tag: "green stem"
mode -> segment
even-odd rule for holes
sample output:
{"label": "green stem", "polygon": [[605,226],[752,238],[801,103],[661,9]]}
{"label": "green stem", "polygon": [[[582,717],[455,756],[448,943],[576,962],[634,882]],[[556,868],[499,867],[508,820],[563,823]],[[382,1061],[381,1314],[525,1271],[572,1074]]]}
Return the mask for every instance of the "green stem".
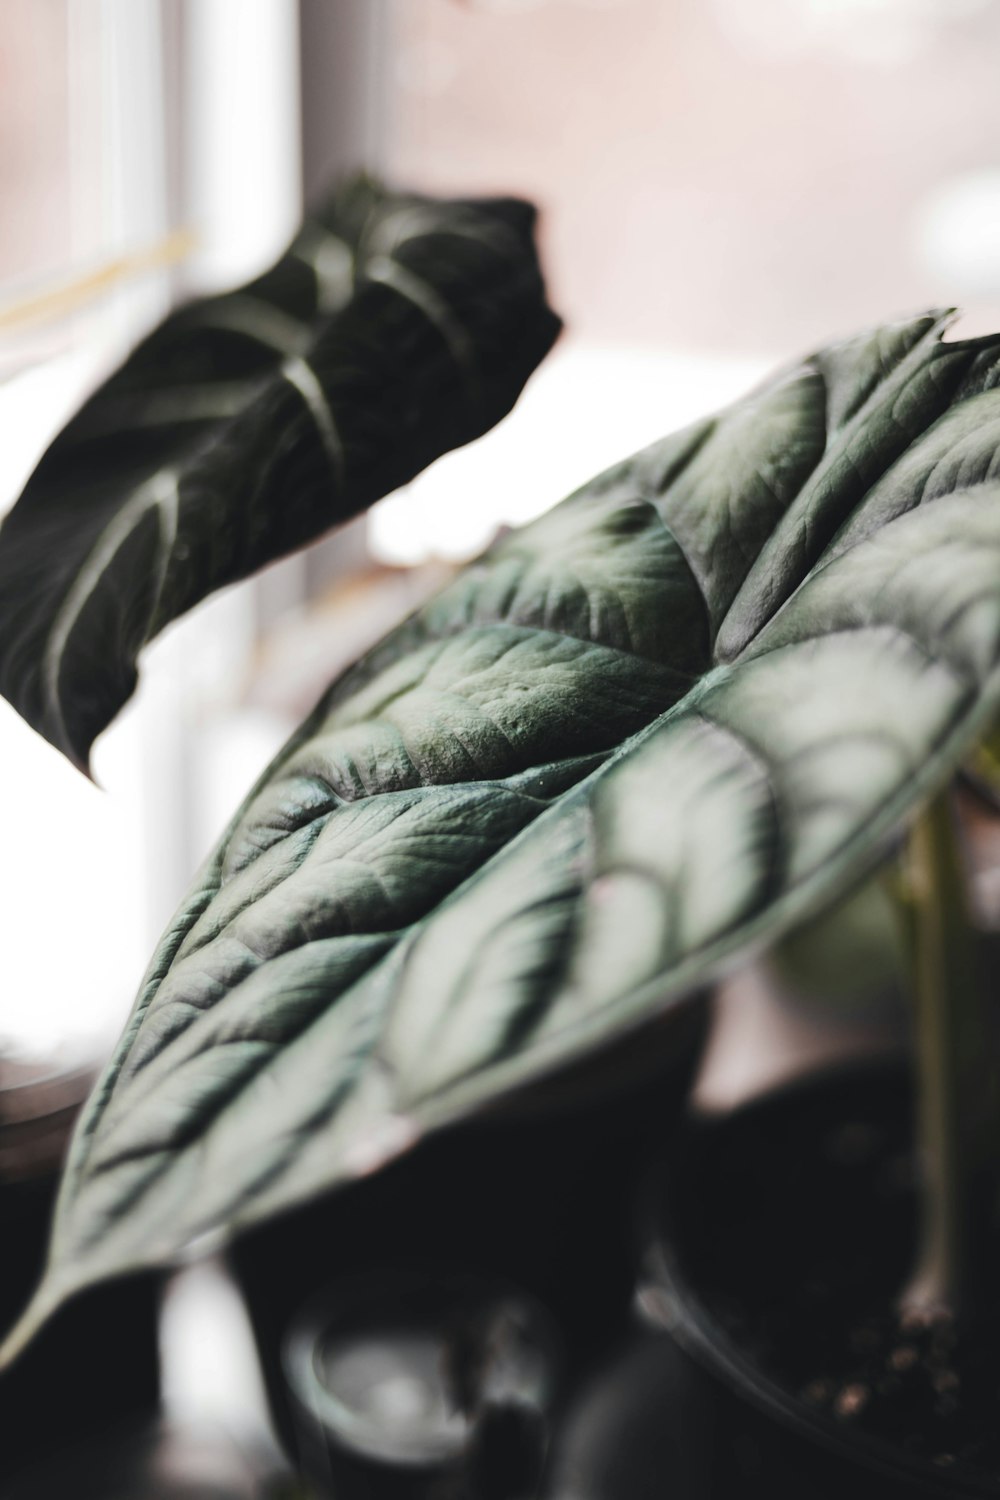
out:
{"label": "green stem", "polygon": [[998,1094],[994,1067],[991,1019],[980,976],[978,942],[970,911],[965,864],[959,843],[951,794],[945,791],[924,809],[911,831],[908,852],[908,922],[915,1010],[915,1064],[917,1088],[917,1138],[922,1182],[920,1240],[916,1266],[900,1300],[903,1312],[917,1317],[960,1316],[976,1297],[983,1253],[984,1176],[997,1149]]}

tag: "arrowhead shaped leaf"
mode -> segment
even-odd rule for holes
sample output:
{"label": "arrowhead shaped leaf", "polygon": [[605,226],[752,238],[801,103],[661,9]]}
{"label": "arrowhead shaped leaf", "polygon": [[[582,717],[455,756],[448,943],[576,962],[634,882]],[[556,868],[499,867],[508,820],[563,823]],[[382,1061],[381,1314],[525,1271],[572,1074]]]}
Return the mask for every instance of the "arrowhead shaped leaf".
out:
{"label": "arrowhead shaped leaf", "polygon": [[941,318],[890,326],[821,352],[727,411],[622,463],[528,528],[505,539],[336,683],[245,801],[156,955],[127,1031],[79,1129],[57,1216],[48,1278],[19,1338],[63,1296],[92,1280],[171,1257],[203,1232],[228,1232],[374,1168],[433,1130],[545,1080],[632,1032],[643,1045],[670,1046],[678,1008],[726,964],[827,905],[871,868],[904,818],[948,776],[1000,703],[1000,340],[941,344]]}
{"label": "arrowhead shaped leaf", "polygon": [[400,485],[441,454],[482,434],[507,413],[558,331],[560,321],[548,310],[532,239],[533,209],[515,200],[441,202],[388,192],[361,178],[339,192],[268,273],[235,292],[194,302],[167,318],[92,397],[47,451],[0,532],[0,690],[37,730],[86,770],[91,743],[135,689],[137,654],[162,628],[210,593],[313,539]]}

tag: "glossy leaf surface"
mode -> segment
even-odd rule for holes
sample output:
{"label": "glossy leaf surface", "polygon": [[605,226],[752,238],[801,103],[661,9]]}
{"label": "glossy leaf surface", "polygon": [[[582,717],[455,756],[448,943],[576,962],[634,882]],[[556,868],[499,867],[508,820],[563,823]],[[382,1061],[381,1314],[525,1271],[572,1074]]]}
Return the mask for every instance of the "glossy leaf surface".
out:
{"label": "glossy leaf surface", "polygon": [[672,1015],[724,966],[826,906],[870,870],[906,817],[951,771],[996,713],[1000,693],[1000,340],[941,344],[942,320],[929,317],[880,329],[819,353],[730,409],[625,461],[523,531],[509,535],[335,684],[242,806],[156,956],[126,1033],[78,1133],[57,1217],[49,1277],[24,1330],[76,1285],[173,1256],[204,1232],[225,1233],[378,1167],[432,1130],[531,1088],[544,1101],[547,1079],[626,1036],[668,1050]]}
{"label": "glossy leaf surface", "polygon": [[303,229],[276,267],[240,290],[194,302],[168,317],[93,396],[49,448],[0,532],[0,690],[34,727],[85,770],[92,742],[134,691],[138,653],[163,627],[212,592],[324,533],[406,481],[441,454],[482,434],[506,414],[557,334],[559,322],[547,306],[532,237],[534,210],[516,200],[438,201],[389,192],[364,178],[350,183]]}

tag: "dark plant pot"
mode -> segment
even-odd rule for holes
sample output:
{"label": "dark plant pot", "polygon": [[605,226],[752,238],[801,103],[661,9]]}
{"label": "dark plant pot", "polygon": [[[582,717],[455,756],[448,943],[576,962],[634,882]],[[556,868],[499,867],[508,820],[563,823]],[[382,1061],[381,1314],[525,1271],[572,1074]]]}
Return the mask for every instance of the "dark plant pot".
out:
{"label": "dark plant pot", "polygon": [[[711,1477],[699,1493],[720,1500],[765,1488],[771,1500],[844,1500],[908,1500],[912,1497],[983,1497],[1000,1495],[1000,1482],[916,1456],[814,1406],[774,1375],[774,1353],[762,1368],[761,1309],[772,1305],[793,1308],[801,1266],[817,1264],[818,1246],[836,1246],[847,1226],[864,1242],[873,1196],[862,1189],[876,1181],[894,1195],[891,1230],[879,1236],[871,1294],[888,1308],[911,1267],[916,1220],[912,1173],[911,1092],[900,1065],[868,1062],[803,1080],[718,1118],[695,1120],[674,1140],[667,1164],[659,1169],[646,1197],[647,1240],[638,1303],[644,1318],[671,1337],[690,1358],[712,1395]],[[789,1311],[777,1315],[777,1327],[794,1327]],[[824,1352],[816,1348],[817,1376],[822,1372]],[[900,1161],[910,1163],[909,1175],[899,1173]],[[884,1204],[878,1217],[884,1232]]]}
{"label": "dark plant pot", "polygon": [[715,1413],[713,1394],[708,1383],[675,1343],[632,1319],[624,1323],[618,1340],[574,1382],[565,1407],[560,1413],[543,1493],[547,1500],[686,1500],[710,1500]]}
{"label": "dark plant pot", "polygon": [[550,1320],[537,1305],[502,1283],[454,1273],[402,1272],[344,1278],[333,1290],[303,1310],[284,1341],[283,1360],[296,1428],[297,1465],[310,1481],[338,1500],[521,1500],[536,1493],[544,1467],[559,1384],[559,1343]]}
{"label": "dark plant pot", "polygon": [[643,1161],[648,1161],[650,1142],[661,1143],[675,1126],[704,1034],[704,1013],[692,1008],[690,1045],[669,1069],[616,1096],[563,1103],[562,1109],[523,1114],[474,1123],[441,1134],[382,1172],[239,1238],[230,1259],[250,1313],[275,1426],[288,1454],[295,1458],[297,1429],[281,1358],[285,1337],[306,1302],[337,1293],[345,1277],[403,1269],[414,1274],[454,1267],[459,1273],[503,1282],[540,1305],[556,1326],[568,1367],[577,1372],[617,1338],[628,1315],[635,1277],[634,1203]]}

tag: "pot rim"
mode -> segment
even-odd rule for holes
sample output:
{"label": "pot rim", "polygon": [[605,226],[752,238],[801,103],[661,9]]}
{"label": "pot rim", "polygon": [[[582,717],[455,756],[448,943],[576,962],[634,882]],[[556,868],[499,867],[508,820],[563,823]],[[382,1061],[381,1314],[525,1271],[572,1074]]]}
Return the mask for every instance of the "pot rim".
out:
{"label": "pot rim", "polygon": [[470,1452],[478,1417],[469,1412],[460,1426],[449,1432],[395,1435],[354,1411],[332,1391],[322,1377],[319,1363],[325,1338],[338,1329],[348,1331],[357,1325],[358,1314],[370,1313],[377,1318],[409,1302],[412,1310],[443,1305],[461,1295],[487,1303],[509,1297],[527,1309],[541,1350],[548,1380],[553,1383],[558,1362],[558,1338],[546,1308],[501,1276],[442,1264],[417,1267],[389,1264],[340,1276],[310,1298],[292,1319],[282,1341],[281,1364],[292,1404],[321,1429],[325,1442],[354,1457],[404,1471],[428,1469],[457,1462]]}
{"label": "pot rim", "polygon": [[643,1188],[640,1210],[643,1232],[640,1271],[634,1301],[640,1317],[651,1327],[668,1333],[694,1359],[738,1396],[798,1435],[887,1479],[921,1485],[928,1495],[957,1500],[988,1500],[1000,1496],[1000,1480],[966,1478],[906,1453],[864,1433],[846,1431],[827,1416],[816,1411],[760,1369],[710,1312],[673,1247],[677,1219],[670,1206],[670,1186],[678,1177],[677,1161],[690,1134],[732,1127],[734,1122],[762,1112],[792,1107],[796,1099],[819,1088],[834,1090],[850,1082],[856,1087],[859,1073],[867,1078],[901,1076],[901,1068],[878,1060],[833,1066],[780,1085],[723,1116],[694,1119],[668,1155],[651,1168]]}

